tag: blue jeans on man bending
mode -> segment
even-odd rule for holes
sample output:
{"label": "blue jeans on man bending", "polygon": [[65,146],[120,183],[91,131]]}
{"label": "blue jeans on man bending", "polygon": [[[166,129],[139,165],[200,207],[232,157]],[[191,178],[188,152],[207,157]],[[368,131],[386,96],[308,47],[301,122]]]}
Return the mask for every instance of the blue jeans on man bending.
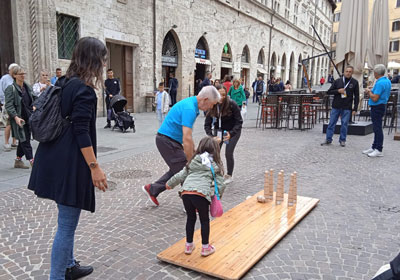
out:
{"label": "blue jeans on man bending", "polygon": [[339,142],[346,142],[347,131],[348,129],[348,125],[351,115],[351,110],[339,109],[332,108],[329,124],[326,133],[326,138],[327,142],[332,142],[332,138],[334,133],[336,124],[339,118],[340,115],[341,118],[341,125]]}

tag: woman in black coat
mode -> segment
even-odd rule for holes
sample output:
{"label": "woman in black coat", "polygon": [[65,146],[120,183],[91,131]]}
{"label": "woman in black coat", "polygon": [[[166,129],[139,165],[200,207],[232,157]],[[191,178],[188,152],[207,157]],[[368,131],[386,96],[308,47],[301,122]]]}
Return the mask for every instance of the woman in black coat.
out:
{"label": "woman in black coat", "polygon": [[[234,167],[234,160],[233,153],[240,136],[243,122],[239,106],[227,95],[227,91],[225,87],[219,84],[216,88],[217,88],[221,96],[220,100],[207,114],[205,121],[204,128],[207,135],[217,137],[220,142],[220,147],[222,147],[223,141],[226,143],[225,153],[227,165],[227,173],[225,176],[225,183],[229,185],[233,180],[232,176]],[[213,119],[214,121],[214,133],[212,130]],[[227,132],[223,135],[225,130]]]}
{"label": "woman in black coat", "polygon": [[38,197],[54,200],[57,204],[58,210],[58,228],[52,247],[50,279],[77,279],[91,273],[94,269],[89,266],[80,266],[73,256],[73,248],[74,236],[81,210],[95,211],[95,197],[94,186],[104,191],[107,187],[106,177],[96,161],[96,119],[97,97],[94,89],[98,83],[102,81],[103,69],[106,58],[107,50],[104,44],[97,39],[89,37],[80,38],[75,47],[70,65],[65,77],[59,79],[57,85],[63,87],[61,103],[62,117],[69,117],[70,122],[58,139],[48,143],[40,143],[36,153],[28,188],[34,191]]}

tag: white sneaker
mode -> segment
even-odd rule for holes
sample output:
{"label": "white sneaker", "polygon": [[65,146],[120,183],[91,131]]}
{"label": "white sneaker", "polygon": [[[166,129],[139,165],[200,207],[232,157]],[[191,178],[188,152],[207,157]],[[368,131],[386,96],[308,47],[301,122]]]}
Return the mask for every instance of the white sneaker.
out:
{"label": "white sneaker", "polygon": [[375,150],[371,148],[368,149],[363,151],[362,152],[362,153],[367,155],[373,152]]}
{"label": "white sneaker", "polygon": [[368,154],[368,157],[383,157],[383,153],[376,149],[374,151]]}
{"label": "white sneaker", "polygon": [[4,151],[7,152],[11,151],[11,145],[9,144],[4,144],[3,148],[4,146]]}
{"label": "white sneaker", "polygon": [[233,182],[233,177],[229,175],[226,174],[224,177],[224,182],[225,184],[229,184]]}

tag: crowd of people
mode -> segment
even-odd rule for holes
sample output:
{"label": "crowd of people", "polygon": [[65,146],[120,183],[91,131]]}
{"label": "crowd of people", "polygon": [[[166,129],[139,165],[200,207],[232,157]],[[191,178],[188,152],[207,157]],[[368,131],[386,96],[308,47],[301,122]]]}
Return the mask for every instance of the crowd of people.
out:
{"label": "crowd of people", "polygon": [[[32,170],[28,186],[38,197],[55,201],[58,211],[58,227],[52,246],[50,279],[77,279],[93,272],[93,267],[83,266],[75,260],[73,252],[75,231],[79,222],[81,210],[95,212],[95,197],[94,188],[104,191],[108,188],[106,176],[96,159],[97,142],[96,125],[97,97],[95,91],[104,84],[108,115],[106,128],[111,127],[110,100],[121,92],[121,86],[112,69],[107,69],[107,79],[103,82],[103,69],[106,63],[107,48],[100,40],[90,37],[82,37],[76,45],[66,74],[62,76],[61,69],[56,69],[56,75],[50,79],[48,71],[42,69],[38,82],[32,87],[26,82],[24,69],[16,64],[10,64],[9,72],[0,79],[0,101],[2,105],[2,117],[7,116],[4,150],[16,149],[15,168],[30,168],[21,161],[24,156],[30,163]],[[156,147],[169,169],[158,180],[142,187],[144,194],[155,207],[160,205],[158,198],[161,193],[180,185],[178,189],[187,216],[185,253],[190,254],[194,251],[193,234],[198,211],[201,225],[202,248],[201,256],[209,256],[217,250],[209,241],[210,230],[209,207],[216,190],[222,196],[227,185],[233,182],[234,152],[240,138],[243,124],[242,112],[250,95],[242,80],[226,75],[223,80],[212,81],[212,73],[207,73],[196,95],[177,102],[176,98],[177,80],[172,73],[169,81],[170,93],[165,92],[164,82],[159,83],[156,95],[156,109],[159,125],[155,141]],[[54,84],[62,88],[61,116],[70,120],[56,141],[40,143],[34,157],[32,152],[29,118],[36,108],[34,101]],[[358,111],[359,84],[357,80],[352,78],[353,67],[347,66],[343,77],[333,81],[328,77],[332,84],[327,94],[334,95],[331,115],[324,146],[332,144],[334,128],[340,116],[342,123],[339,144],[345,148],[349,118]],[[382,65],[376,65],[374,71],[376,82],[373,88],[365,90],[370,97],[371,117],[374,129],[374,140],[371,148],[362,152],[370,157],[382,157],[383,142],[382,119],[390,93],[391,85],[385,74],[386,68]],[[260,75],[252,84],[253,102],[257,102],[268,92],[291,90],[291,82],[273,78],[266,83]],[[204,135],[196,149],[193,137],[193,127],[201,110],[205,112]],[[221,151],[225,145],[226,171],[221,158]]]}

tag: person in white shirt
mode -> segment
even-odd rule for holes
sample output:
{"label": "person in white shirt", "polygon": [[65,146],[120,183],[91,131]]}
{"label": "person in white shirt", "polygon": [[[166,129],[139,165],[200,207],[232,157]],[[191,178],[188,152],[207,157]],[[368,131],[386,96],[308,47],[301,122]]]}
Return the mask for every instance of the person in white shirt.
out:
{"label": "person in white shirt", "polygon": [[[18,64],[14,63],[13,63],[8,66],[9,73],[1,77],[0,82],[0,105],[2,112],[4,116],[8,116],[5,110],[5,96],[4,92],[7,87],[12,84],[13,84],[14,80],[11,75],[12,71],[13,73],[14,68],[18,67]],[[11,135],[11,126],[8,117],[5,118],[7,119],[4,119],[5,131],[4,135],[5,137],[4,151],[9,152],[12,148],[16,150],[17,146],[16,140],[14,137],[12,140],[12,144],[8,143]]]}
{"label": "person in white shirt", "polygon": [[161,82],[158,87],[158,91],[156,94],[156,111],[159,124],[160,128],[169,110],[170,101],[170,97],[168,93],[164,90],[164,84],[165,83]]}
{"label": "person in white shirt", "polygon": [[40,75],[39,82],[34,84],[33,87],[33,91],[34,95],[38,97],[45,91],[47,87],[51,85],[48,72],[49,71],[43,70],[40,73]]}

